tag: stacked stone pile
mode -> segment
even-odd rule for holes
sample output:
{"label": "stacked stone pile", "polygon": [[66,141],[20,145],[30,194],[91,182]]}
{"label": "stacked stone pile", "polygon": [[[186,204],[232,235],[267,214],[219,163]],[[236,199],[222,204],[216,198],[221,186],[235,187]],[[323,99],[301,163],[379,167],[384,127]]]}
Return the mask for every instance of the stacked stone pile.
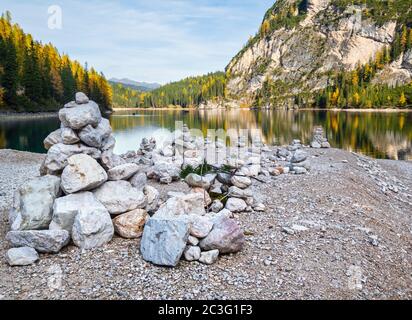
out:
{"label": "stacked stone pile", "polygon": [[149,217],[147,210],[153,211],[157,210],[159,194],[155,188],[144,185],[140,188],[133,187],[132,182],[136,180],[135,176],[141,174],[141,167],[137,164],[128,162],[113,152],[115,141],[109,121],[102,117],[98,105],[82,93],[77,93],[74,101],[67,104],[59,112],[61,128],[51,133],[44,141],[44,145],[48,152],[40,171],[41,176],[28,181],[16,192],[13,205],[9,215],[10,231],[6,237],[12,248],[7,255],[7,261],[12,265],[23,265],[35,262],[38,258],[37,253],[56,253],[71,242],[82,249],[91,249],[102,246],[112,240],[115,231],[124,238],[136,238],[141,237],[144,225]]}
{"label": "stacked stone pile", "polygon": [[331,147],[329,142],[327,138],[325,138],[324,133],[324,131],[322,127],[316,127],[314,130],[313,139],[311,143],[311,147],[316,149],[325,148],[329,148]]}

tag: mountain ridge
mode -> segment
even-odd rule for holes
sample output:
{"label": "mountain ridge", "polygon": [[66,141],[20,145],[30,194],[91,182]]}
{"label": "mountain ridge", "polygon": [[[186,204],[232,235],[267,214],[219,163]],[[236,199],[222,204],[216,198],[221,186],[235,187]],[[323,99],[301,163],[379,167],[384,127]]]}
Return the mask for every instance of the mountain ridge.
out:
{"label": "mountain ridge", "polygon": [[[373,105],[383,106],[382,97],[375,87],[394,88],[391,93],[392,97],[387,103],[404,106],[412,102],[411,92],[407,85],[412,81],[412,17],[410,1],[404,0],[394,2],[370,0],[278,0],[266,13],[259,31],[231,61],[226,69],[227,83],[227,98],[240,100],[243,105],[255,106],[265,104],[280,107],[293,107],[299,104],[314,106],[318,100],[326,99],[326,103],[316,106],[347,106],[355,104],[361,107]],[[346,72],[358,71],[356,76],[360,81],[347,90],[348,84]],[[335,100],[329,98],[334,92],[338,96]],[[366,68],[368,75],[363,74]],[[364,97],[368,94],[372,97]]]}

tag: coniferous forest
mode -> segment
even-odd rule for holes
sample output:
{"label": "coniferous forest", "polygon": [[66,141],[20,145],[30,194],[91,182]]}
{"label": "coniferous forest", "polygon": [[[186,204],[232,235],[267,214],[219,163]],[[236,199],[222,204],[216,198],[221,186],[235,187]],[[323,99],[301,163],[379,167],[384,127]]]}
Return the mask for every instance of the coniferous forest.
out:
{"label": "coniferous forest", "polygon": [[52,44],[44,44],[33,39],[31,35],[25,33],[19,25],[12,22],[11,14],[7,12],[0,17],[0,111],[35,112],[58,110],[64,103],[73,100],[75,92],[80,91],[84,92],[93,100],[97,102],[103,111],[111,109],[112,99],[112,93],[111,88],[103,74],[99,73],[95,70],[70,59],[68,55],[59,53]]}

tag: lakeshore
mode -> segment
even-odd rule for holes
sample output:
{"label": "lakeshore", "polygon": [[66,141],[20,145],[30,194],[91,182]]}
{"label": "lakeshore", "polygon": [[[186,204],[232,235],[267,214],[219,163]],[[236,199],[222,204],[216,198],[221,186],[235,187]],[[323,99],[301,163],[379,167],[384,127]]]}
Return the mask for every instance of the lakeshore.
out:
{"label": "lakeshore", "polygon": [[[256,200],[265,204],[266,212],[244,212],[235,215],[246,235],[245,249],[238,254],[222,256],[213,266],[183,261],[174,269],[157,267],[143,261],[139,251],[140,240],[126,240],[116,237],[104,247],[89,251],[81,250],[71,245],[55,255],[43,254],[40,262],[32,266],[15,268],[7,265],[3,257],[0,266],[0,298],[5,299],[253,299],[412,299],[412,281],[410,277],[412,270],[412,163],[405,161],[375,160],[337,149],[305,149],[311,162],[311,171],[305,175],[285,174],[265,179],[265,183],[254,181],[251,188]],[[44,155],[8,150],[0,150],[0,173],[1,217],[0,236],[3,240],[8,229],[7,213],[12,201],[12,193],[27,179],[37,176]],[[162,186],[150,181],[158,189],[164,201],[168,191],[188,192],[188,187],[184,181]],[[56,275],[56,270],[60,270],[57,275],[62,282],[62,287],[56,290],[46,284]],[[2,258],[9,245],[4,240],[0,244],[0,254]]]}

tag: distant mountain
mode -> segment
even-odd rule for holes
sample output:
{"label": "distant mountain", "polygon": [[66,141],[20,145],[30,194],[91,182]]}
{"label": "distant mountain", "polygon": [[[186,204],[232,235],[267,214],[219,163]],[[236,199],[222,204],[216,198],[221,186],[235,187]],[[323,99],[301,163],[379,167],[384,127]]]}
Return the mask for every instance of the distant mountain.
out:
{"label": "distant mountain", "polygon": [[109,81],[112,83],[119,83],[125,86],[136,90],[145,92],[154,90],[160,87],[161,87],[161,85],[157,83],[153,83],[139,82],[129,79],[125,78],[119,79],[115,78],[111,78]]}

